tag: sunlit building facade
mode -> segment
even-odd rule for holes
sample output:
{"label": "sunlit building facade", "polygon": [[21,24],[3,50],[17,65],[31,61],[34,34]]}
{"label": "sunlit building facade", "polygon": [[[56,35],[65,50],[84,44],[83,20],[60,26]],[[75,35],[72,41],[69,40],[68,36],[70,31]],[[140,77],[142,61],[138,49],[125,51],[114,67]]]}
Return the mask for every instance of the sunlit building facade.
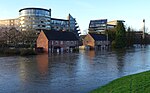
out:
{"label": "sunlit building facade", "polygon": [[0,27],[6,28],[11,27],[13,27],[18,28],[19,24],[19,19],[17,18],[15,19],[10,19],[0,20]]}
{"label": "sunlit building facade", "polygon": [[103,31],[107,29],[107,19],[101,19],[97,20],[91,20],[89,26],[89,30],[90,32],[94,31],[99,32]]}
{"label": "sunlit building facade", "polygon": [[70,31],[68,30],[69,28],[69,21],[64,19],[52,18],[51,19],[51,28],[52,30],[63,31]]}
{"label": "sunlit building facade", "polygon": [[75,19],[76,18],[74,18],[69,14],[68,18],[66,19],[52,18],[51,15],[51,9],[35,8],[24,8],[19,10],[19,17],[15,19],[12,19],[0,20],[0,27],[14,27],[18,29],[16,30],[22,31],[26,31],[37,30],[41,29],[42,30],[52,30],[50,29],[57,31],[69,31],[75,33],[78,37],[80,33],[80,30],[78,25],[77,27],[77,23]]}
{"label": "sunlit building facade", "polygon": [[123,20],[117,20],[109,21],[109,23],[107,19],[99,19],[97,20],[91,20],[89,24],[89,32],[99,32],[107,30],[105,29],[110,29],[115,28],[118,22],[126,22]]}
{"label": "sunlit building facade", "polygon": [[25,9],[20,9],[19,12],[19,21],[20,25],[19,26],[21,27],[19,27],[21,31],[24,31],[38,29],[43,29],[50,30],[51,28],[51,12],[50,8],[49,10],[41,8],[23,8]]}

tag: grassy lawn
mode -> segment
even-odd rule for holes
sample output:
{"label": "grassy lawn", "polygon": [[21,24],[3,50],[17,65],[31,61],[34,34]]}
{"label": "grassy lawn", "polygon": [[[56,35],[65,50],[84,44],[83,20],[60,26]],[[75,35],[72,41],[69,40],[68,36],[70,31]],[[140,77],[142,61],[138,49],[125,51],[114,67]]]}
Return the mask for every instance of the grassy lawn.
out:
{"label": "grassy lawn", "polygon": [[97,89],[92,91],[91,93],[150,93],[150,71],[145,71],[147,72],[144,72],[136,74],[123,77],[115,80],[106,85],[101,87]]}

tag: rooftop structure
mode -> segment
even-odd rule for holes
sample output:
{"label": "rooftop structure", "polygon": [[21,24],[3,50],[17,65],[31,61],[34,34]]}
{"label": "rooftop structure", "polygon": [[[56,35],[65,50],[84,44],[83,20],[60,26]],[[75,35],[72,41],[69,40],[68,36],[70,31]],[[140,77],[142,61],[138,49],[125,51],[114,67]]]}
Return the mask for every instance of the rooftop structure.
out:
{"label": "rooftop structure", "polygon": [[123,20],[115,20],[107,22],[108,25],[117,25],[118,22],[126,22]]}
{"label": "rooftop structure", "polygon": [[106,30],[107,26],[107,19],[100,19],[98,20],[91,20],[89,26],[89,31],[94,31],[98,32]]}
{"label": "rooftop structure", "polygon": [[99,32],[107,30],[105,29],[110,29],[115,27],[116,26],[118,22],[126,22],[123,20],[119,20],[109,21],[108,23],[107,19],[99,19],[97,20],[91,20],[89,24],[89,32]]}
{"label": "rooftop structure", "polygon": [[47,10],[49,9],[37,8],[22,8],[24,9],[20,9],[19,12],[19,27],[21,31],[33,30],[38,29],[43,29],[50,30],[51,28],[50,24],[51,22],[51,9]]}
{"label": "rooftop structure", "polygon": [[53,40],[66,41],[78,41],[78,39],[75,35],[74,33],[65,31],[64,32],[62,31],[51,31],[43,30],[44,33],[48,39],[49,40]]}

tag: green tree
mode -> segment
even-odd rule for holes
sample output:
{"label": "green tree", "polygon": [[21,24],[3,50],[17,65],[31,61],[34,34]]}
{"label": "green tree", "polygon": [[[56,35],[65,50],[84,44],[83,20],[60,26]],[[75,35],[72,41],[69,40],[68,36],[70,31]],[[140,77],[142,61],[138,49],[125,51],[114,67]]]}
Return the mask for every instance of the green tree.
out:
{"label": "green tree", "polygon": [[127,42],[126,40],[127,46],[128,47],[132,47],[134,43],[134,31],[133,33],[134,30],[129,27],[128,27],[126,35],[126,38]]}
{"label": "green tree", "polygon": [[115,40],[116,29],[114,28],[110,28],[112,29],[107,29],[105,32],[105,34],[108,34],[108,39],[111,41]]}
{"label": "green tree", "polygon": [[21,35],[20,41],[23,46],[32,48],[35,47],[37,36],[38,38],[38,32],[34,30],[29,30],[31,31],[25,31],[21,32],[20,36]]}
{"label": "green tree", "polygon": [[117,48],[125,48],[126,46],[126,33],[125,28],[123,22],[118,22],[116,28],[116,32],[115,41],[114,45],[115,43],[114,47]]}

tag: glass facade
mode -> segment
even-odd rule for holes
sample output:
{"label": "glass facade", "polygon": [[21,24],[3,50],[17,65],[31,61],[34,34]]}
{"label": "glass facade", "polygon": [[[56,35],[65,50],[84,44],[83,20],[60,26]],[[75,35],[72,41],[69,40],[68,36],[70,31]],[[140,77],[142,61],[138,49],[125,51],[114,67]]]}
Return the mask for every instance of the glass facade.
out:
{"label": "glass facade", "polygon": [[68,29],[68,20],[61,19],[51,18],[51,28],[56,30],[67,31]]}
{"label": "glass facade", "polygon": [[50,12],[48,11],[35,9],[26,9],[28,10],[23,10],[20,12],[20,16],[41,16],[50,17]]}
{"label": "glass facade", "polygon": [[79,37],[80,31],[79,26],[77,26],[77,23],[75,18],[74,18],[69,14],[68,18],[69,22],[69,31],[74,32],[72,33],[76,34],[77,37]]}
{"label": "glass facade", "polygon": [[51,28],[51,10],[44,9],[40,8],[25,8],[20,10],[19,9],[20,18],[19,16],[20,22],[20,26],[19,26],[21,31],[31,30],[42,29],[50,30]]}
{"label": "glass facade", "polygon": [[106,30],[107,26],[107,19],[102,19],[98,20],[91,20],[89,26],[89,31],[101,31]]}
{"label": "glass facade", "polygon": [[70,14],[69,16],[69,24],[70,30],[74,31],[75,29],[75,22],[76,24],[75,18],[73,18]]}
{"label": "glass facade", "polygon": [[24,8],[19,10],[19,18],[15,19],[0,20],[0,26],[7,27],[14,27],[18,29],[16,30],[23,31],[40,30],[44,29],[45,30],[52,30],[50,29],[57,31],[69,31],[75,33],[78,37],[79,35],[79,25],[78,27],[75,19],[76,18],[73,18],[69,13],[68,19],[63,19],[51,18],[51,9],[47,10],[49,9],[37,8]]}

